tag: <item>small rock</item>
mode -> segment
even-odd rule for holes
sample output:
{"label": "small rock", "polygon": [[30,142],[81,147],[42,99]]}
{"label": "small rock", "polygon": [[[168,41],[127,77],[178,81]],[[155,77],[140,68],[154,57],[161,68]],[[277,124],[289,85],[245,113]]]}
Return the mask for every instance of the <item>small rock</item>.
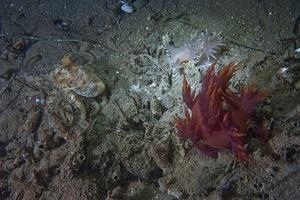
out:
{"label": "small rock", "polygon": [[135,9],[134,8],[132,4],[130,3],[129,3],[125,2],[127,3],[123,2],[125,3],[121,2],[124,4],[122,4],[120,9],[126,13],[133,13]]}
{"label": "small rock", "polygon": [[60,19],[57,19],[53,21],[54,24],[56,29],[63,31],[67,31],[71,28],[70,27],[68,23]]}
{"label": "small rock", "polygon": [[296,82],[294,85],[295,89],[299,90],[300,88],[300,81]]}
{"label": "small rock", "polygon": [[151,100],[150,105],[151,113],[156,117],[160,117],[162,116],[164,112],[164,108],[161,103],[159,99],[156,97],[155,97]]}

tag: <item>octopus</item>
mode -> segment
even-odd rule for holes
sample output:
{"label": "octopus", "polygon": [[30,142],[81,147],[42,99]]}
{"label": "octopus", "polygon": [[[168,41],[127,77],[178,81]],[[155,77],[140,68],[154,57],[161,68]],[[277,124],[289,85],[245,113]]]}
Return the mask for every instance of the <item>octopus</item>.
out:
{"label": "octopus", "polygon": [[95,98],[104,94],[106,87],[100,76],[95,71],[93,63],[90,57],[86,58],[88,54],[74,54],[72,55],[65,55],[62,60],[62,64],[52,72],[50,78],[57,87],[58,91],[48,99],[48,112],[50,115],[50,125],[59,132],[66,138],[70,137],[72,135],[81,133],[87,130],[91,124],[91,120],[99,111],[100,107]]}

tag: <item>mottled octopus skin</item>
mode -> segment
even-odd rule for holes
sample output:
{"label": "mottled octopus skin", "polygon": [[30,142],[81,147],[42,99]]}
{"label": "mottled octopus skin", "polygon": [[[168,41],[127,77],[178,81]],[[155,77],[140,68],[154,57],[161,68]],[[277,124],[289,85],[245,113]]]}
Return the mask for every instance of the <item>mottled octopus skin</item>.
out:
{"label": "mottled octopus skin", "polygon": [[253,85],[242,87],[239,93],[235,93],[228,88],[230,79],[232,78],[237,68],[236,64],[231,63],[225,66],[215,75],[215,65],[210,66],[203,78],[201,91],[196,96],[196,92],[192,90],[186,79],[185,74],[183,80],[183,89],[182,93],[184,102],[186,106],[185,111],[185,116],[182,118],[176,118],[175,121],[179,136],[185,139],[189,139],[194,147],[198,150],[211,157],[218,158],[218,149],[226,149],[230,150],[238,161],[247,163],[253,161],[245,148],[248,141],[251,136],[257,137],[262,141],[266,141],[267,137],[267,132],[263,120],[256,119],[255,107],[266,98],[268,92],[260,91]]}

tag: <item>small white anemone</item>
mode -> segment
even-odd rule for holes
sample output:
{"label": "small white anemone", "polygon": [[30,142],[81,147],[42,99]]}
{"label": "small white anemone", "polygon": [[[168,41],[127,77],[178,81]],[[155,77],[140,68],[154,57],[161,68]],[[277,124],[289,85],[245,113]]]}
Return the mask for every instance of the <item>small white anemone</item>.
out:
{"label": "small white anemone", "polygon": [[169,60],[169,64],[173,66],[179,66],[187,62],[192,62],[198,66],[207,66],[214,62],[220,56],[221,52],[221,47],[225,45],[223,40],[219,33],[215,33],[211,34],[207,33],[207,31],[205,31],[200,34],[196,33],[192,35],[190,39],[181,47],[175,48],[177,47],[171,46],[167,47],[170,56]]}

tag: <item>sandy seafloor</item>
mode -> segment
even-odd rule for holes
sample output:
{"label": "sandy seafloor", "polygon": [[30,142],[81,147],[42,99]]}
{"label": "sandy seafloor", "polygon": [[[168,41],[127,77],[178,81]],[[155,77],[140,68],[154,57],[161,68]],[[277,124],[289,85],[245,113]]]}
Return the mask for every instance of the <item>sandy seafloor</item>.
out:
{"label": "sandy seafloor", "polygon": [[[138,0],[134,2],[135,12],[130,15],[119,11],[116,0],[73,0],[57,1],[35,0],[1,0],[0,7],[0,199],[52,199],[73,200],[98,199],[115,200],[128,199],[139,200],[156,199],[160,200],[183,199],[268,199],[287,200],[300,199],[299,137],[300,111],[300,61],[294,50],[300,47],[300,2],[296,0],[156,0]],[[181,45],[196,32],[220,33],[226,46],[216,63],[219,67],[230,62],[240,62],[239,68],[231,83],[232,87],[253,82],[260,88],[270,91],[270,97],[258,108],[258,112],[267,120],[269,139],[265,145],[252,138],[249,143],[249,151],[256,163],[247,166],[234,161],[231,151],[221,150],[217,159],[210,158],[192,148],[190,142],[178,139],[174,125],[174,115],[183,115],[183,104],[181,98],[182,77],[177,66],[170,65],[164,44],[168,38],[177,46]],[[62,66],[62,58],[67,54],[73,55],[79,64],[89,61],[107,88],[96,97],[88,97],[77,95],[65,85],[54,84],[53,71]],[[187,66],[185,70],[193,88],[206,71],[194,66]]]}

